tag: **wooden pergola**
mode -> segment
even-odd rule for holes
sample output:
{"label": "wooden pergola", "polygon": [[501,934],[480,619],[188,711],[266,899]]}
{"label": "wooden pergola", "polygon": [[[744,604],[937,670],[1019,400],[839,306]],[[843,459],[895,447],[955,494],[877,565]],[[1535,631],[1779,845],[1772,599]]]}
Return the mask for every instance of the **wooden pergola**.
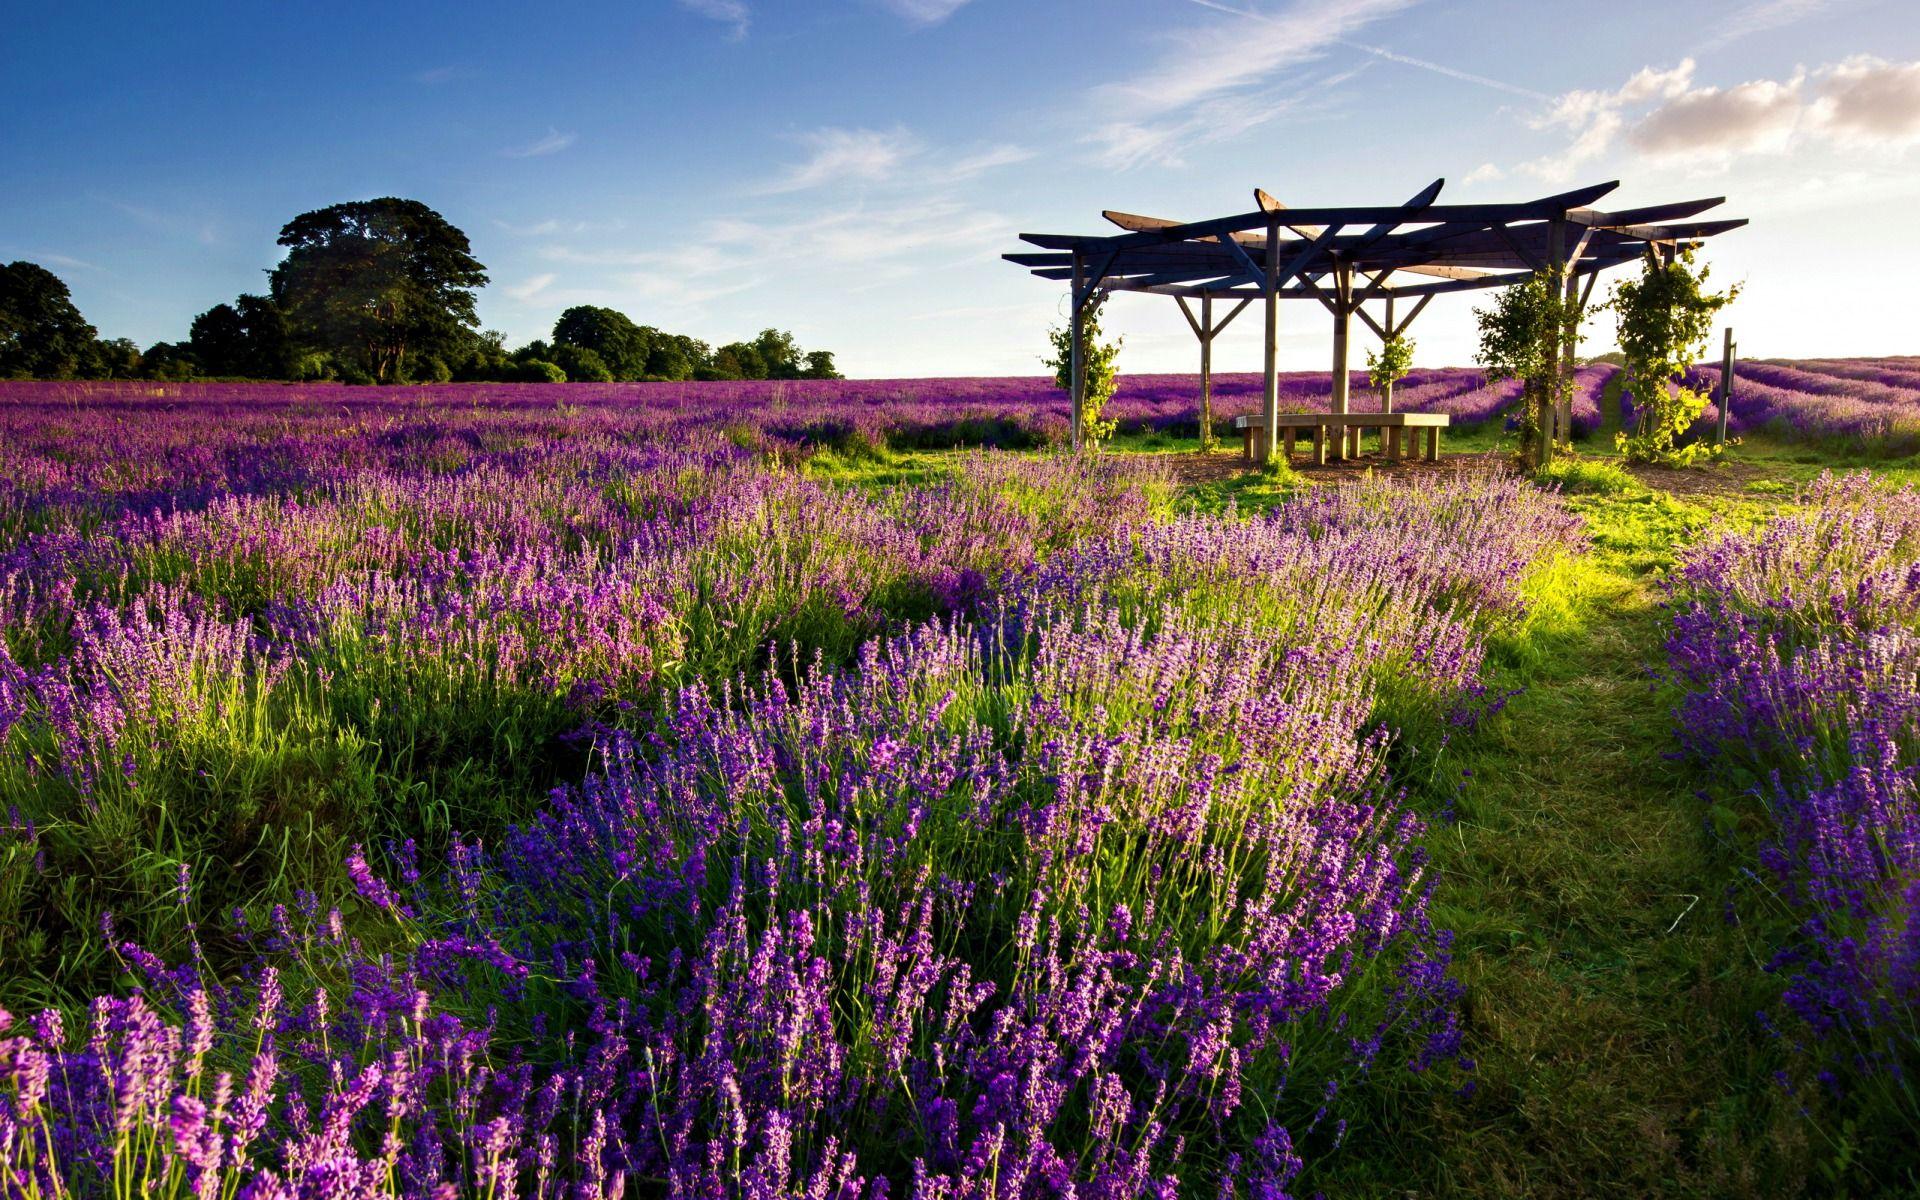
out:
{"label": "wooden pergola", "polygon": [[[1210,408],[1212,340],[1255,299],[1265,301],[1264,429],[1279,427],[1276,357],[1279,300],[1317,300],[1333,317],[1331,412],[1349,412],[1349,341],[1354,316],[1383,340],[1403,333],[1437,295],[1510,286],[1546,271],[1565,278],[1566,297],[1584,310],[1600,271],[1652,254],[1665,261],[1708,237],[1745,225],[1745,219],[1690,220],[1724,202],[1724,196],[1609,212],[1591,206],[1619,186],[1615,181],[1520,203],[1437,204],[1445,180],[1436,180],[1402,205],[1289,208],[1257,188],[1255,211],[1189,223],[1107,210],[1103,216],[1127,232],[1111,235],[1021,234],[1022,240],[1040,249],[1003,256],[1042,278],[1069,282],[1071,289],[1073,444],[1082,445],[1085,384],[1084,316],[1096,297],[1121,290],[1174,297],[1199,342],[1203,412]],[[1564,441],[1570,432],[1570,401],[1563,400],[1547,435]],[[1561,370],[1572,370],[1573,346],[1561,347]],[[1231,306],[1216,321],[1215,301]],[[1365,306],[1380,301],[1379,317]]]}

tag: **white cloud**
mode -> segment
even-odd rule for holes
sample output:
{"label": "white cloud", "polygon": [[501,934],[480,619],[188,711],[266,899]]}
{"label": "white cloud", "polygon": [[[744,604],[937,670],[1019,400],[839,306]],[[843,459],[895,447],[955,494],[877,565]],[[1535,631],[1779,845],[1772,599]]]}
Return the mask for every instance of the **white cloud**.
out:
{"label": "white cloud", "polygon": [[679,0],[680,5],[689,11],[728,26],[730,37],[736,40],[746,37],[751,21],[751,12],[744,0]]}
{"label": "white cloud", "polygon": [[1892,63],[1864,55],[1781,79],[1755,79],[1728,86],[1695,85],[1695,61],[1686,58],[1673,68],[1643,68],[1617,90],[1572,90],[1527,122],[1535,130],[1569,130],[1574,136],[1564,150],[1520,164],[1515,171],[1554,181],[1564,180],[1577,168],[1615,152],[1621,143],[1648,159],[1721,166],[1746,155],[1790,153],[1816,142],[1854,149],[1897,149],[1920,142],[1920,63]]}
{"label": "white cloud", "polygon": [[1663,158],[1698,156],[1721,160],[1748,153],[1785,151],[1802,118],[1804,77],[1798,75],[1786,81],[1754,80],[1727,88],[1703,87],[1672,98],[1643,117],[1628,133],[1628,143],[1648,156]]}
{"label": "white cloud", "polygon": [[943,22],[970,0],[880,0],[886,8],[912,23],[920,25],[931,25]]}
{"label": "white cloud", "polygon": [[1506,172],[1492,162],[1485,162],[1470,172],[1465,178],[1463,182],[1469,185],[1482,182],[1496,181],[1505,178]]}
{"label": "white cloud", "polygon": [[520,158],[541,157],[551,155],[567,149],[577,142],[578,134],[571,132],[563,132],[551,127],[546,135],[526,145],[506,149],[501,152],[505,157]]}
{"label": "white cloud", "polygon": [[1855,57],[1827,69],[1820,86],[1821,95],[1815,107],[1815,117],[1821,128],[1848,142],[1906,145],[1920,140],[1920,62],[1896,64],[1868,56]]}

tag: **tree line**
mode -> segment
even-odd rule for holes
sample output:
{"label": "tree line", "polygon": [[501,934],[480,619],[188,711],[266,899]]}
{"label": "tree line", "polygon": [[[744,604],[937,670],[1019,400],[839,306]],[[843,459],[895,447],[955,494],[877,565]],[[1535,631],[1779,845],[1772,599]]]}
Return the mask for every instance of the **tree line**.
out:
{"label": "tree line", "polygon": [[243,294],[195,316],[187,339],[141,348],[126,338],[103,339],[77,308],[64,281],[31,261],[0,264],[0,378],[79,379],[153,378],[158,379],[232,378],[384,384],[461,381],[588,382],[840,378],[831,351],[802,351],[789,333],[770,327],[751,340],[720,345],[641,324],[613,308],[583,305],[564,310],[549,337],[509,350],[501,333],[480,329],[474,300],[488,279],[465,234],[428,206],[414,200],[385,198],[340,204],[301,214],[284,226],[277,241],[286,255],[270,272],[266,294]]}

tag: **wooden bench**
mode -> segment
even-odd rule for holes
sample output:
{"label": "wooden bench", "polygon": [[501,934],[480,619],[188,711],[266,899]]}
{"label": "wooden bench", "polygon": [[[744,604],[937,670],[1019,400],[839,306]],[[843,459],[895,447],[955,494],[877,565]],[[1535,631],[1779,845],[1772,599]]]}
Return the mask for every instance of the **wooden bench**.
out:
{"label": "wooden bench", "polygon": [[[1404,448],[1408,455],[1420,455],[1420,435],[1424,434],[1424,459],[1430,462],[1438,461],[1440,431],[1451,423],[1449,414],[1427,413],[1350,413],[1343,414],[1303,413],[1280,414],[1277,422],[1283,439],[1284,461],[1291,462],[1298,435],[1305,430],[1311,437],[1313,463],[1323,465],[1328,461],[1330,441],[1334,459],[1359,456],[1362,431],[1378,428],[1387,461],[1401,462]],[[1261,414],[1238,416],[1233,423],[1243,436],[1245,458],[1249,462],[1260,462],[1267,445],[1268,430]]]}

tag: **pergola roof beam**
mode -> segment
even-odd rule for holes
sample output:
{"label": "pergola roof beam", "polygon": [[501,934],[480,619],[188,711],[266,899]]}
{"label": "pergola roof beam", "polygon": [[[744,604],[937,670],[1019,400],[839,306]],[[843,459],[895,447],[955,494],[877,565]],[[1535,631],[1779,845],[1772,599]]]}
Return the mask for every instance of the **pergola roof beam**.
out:
{"label": "pergola roof beam", "polygon": [[1725,203],[1725,197],[1708,198],[1609,212],[1586,208],[1568,211],[1567,218],[1571,223],[1600,227],[1623,226],[1689,218]]}
{"label": "pergola roof beam", "polygon": [[[1506,204],[1429,205],[1413,211],[1401,206],[1325,207],[1287,210],[1289,225],[1357,224],[1395,221],[1401,224],[1510,222],[1556,218],[1573,209],[1584,207],[1615,189],[1617,180],[1526,202]],[[1274,217],[1271,212],[1256,212],[1107,237],[1024,233],[1019,236],[1029,243],[1055,249],[1121,249],[1200,239],[1264,226]]]}

